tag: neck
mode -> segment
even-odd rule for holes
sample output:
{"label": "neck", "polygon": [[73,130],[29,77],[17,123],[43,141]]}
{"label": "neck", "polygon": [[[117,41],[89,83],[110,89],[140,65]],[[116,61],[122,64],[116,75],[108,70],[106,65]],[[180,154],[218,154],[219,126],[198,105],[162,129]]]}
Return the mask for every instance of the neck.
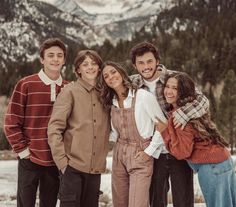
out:
{"label": "neck", "polygon": [[95,86],[96,84],[96,80],[86,80],[86,83],[87,81],[90,85]]}
{"label": "neck", "polygon": [[175,108],[175,111],[178,107],[176,103],[173,103],[172,106],[174,110]]}
{"label": "neck", "polygon": [[44,69],[44,73],[52,80],[57,80],[60,76],[60,72],[58,71],[49,71]]}
{"label": "neck", "polygon": [[96,79],[89,79],[82,76],[79,77],[82,79],[90,85],[93,86],[97,85],[96,84]]}
{"label": "neck", "polygon": [[123,85],[122,85],[118,88],[116,88],[114,89],[117,95],[119,100],[124,100],[127,96],[127,91],[128,89]]}

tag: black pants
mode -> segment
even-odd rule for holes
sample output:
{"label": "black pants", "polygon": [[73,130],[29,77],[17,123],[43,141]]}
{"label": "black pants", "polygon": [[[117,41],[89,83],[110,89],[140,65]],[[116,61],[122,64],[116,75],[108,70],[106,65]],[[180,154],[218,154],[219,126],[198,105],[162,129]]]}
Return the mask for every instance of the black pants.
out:
{"label": "black pants", "polygon": [[39,207],[54,207],[56,206],[59,187],[59,175],[58,170],[56,166],[47,167],[38,165],[32,162],[28,159],[20,159],[18,165],[18,178],[17,201],[17,207],[35,207],[37,189],[39,186]]}
{"label": "black pants", "polygon": [[101,175],[99,174],[90,174],[79,171],[75,169],[70,166],[67,166],[65,173],[61,176],[61,180],[59,196],[60,202],[60,207],[98,207],[99,197],[99,191],[101,179]]}
{"label": "black pants", "polygon": [[172,192],[173,204],[174,207],[193,207],[194,205],[193,179],[193,173],[191,169],[188,165],[186,161],[182,160],[178,160],[170,154],[161,154],[159,159],[154,159],[154,166],[152,180],[150,190],[150,203],[151,207],[166,207],[168,204],[167,198],[167,194],[169,189],[169,177],[170,179]]}

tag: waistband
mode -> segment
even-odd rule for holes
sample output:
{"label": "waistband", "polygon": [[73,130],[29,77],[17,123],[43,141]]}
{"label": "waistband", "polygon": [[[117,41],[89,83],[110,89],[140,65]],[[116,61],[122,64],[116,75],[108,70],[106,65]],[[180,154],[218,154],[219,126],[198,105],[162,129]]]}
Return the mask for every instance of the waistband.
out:
{"label": "waistband", "polygon": [[131,140],[127,138],[118,138],[117,142],[120,144],[125,145],[129,145],[139,147],[142,149],[144,149],[150,144],[151,140],[151,138],[144,139],[139,141],[137,140]]}

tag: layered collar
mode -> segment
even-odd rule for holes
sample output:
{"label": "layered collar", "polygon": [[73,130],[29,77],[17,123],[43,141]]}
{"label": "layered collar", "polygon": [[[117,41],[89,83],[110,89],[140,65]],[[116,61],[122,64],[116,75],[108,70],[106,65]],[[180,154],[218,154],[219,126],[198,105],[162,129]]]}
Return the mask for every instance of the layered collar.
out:
{"label": "layered collar", "polygon": [[39,77],[42,82],[46,85],[57,84],[55,85],[61,86],[62,84],[62,78],[60,74],[60,76],[57,80],[53,80],[48,77],[43,70],[42,68],[38,74]]}

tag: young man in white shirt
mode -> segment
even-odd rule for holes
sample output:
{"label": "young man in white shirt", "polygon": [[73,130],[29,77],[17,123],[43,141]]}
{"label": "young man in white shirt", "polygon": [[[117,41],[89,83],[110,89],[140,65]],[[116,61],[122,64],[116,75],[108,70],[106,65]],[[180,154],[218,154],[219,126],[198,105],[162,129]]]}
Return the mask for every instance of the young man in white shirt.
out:
{"label": "young man in white shirt", "polygon": [[[185,160],[178,160],[169,153],[164,146],[158,148],[160,155],[158,159],[155,156],[152,180],[150,191],[150,203],[151,207],[165,207],[168,205],[167,194],[169,190],[169,179],[170,177],[172,191],[173,203],[175,207],[193,207],[194,200],[193,195],[193,173]],[[156,47],[150,43],[146,42],[142,42],[134,46],[131,50],[131,59],[134,66],[137,70],[139,74],[135,75],[131,77],[132,81],[137,84],[141,88],[143,88],[153,93],[156,97],[161,107],[167,118],[169,117],[167,111],[168,105],[163,94],[164,80],[167,75],[173,71],[167,70],[164,66],[160,64],[160,58],[159,53]],[[207,110],[209,106],[209,103],[207,99],[203,94],[199,93],[197,100],[180,108],[174,113],[175,119],[174,118],[175,127],[181,127],[183,128],[190,119],[201,117]]]}

